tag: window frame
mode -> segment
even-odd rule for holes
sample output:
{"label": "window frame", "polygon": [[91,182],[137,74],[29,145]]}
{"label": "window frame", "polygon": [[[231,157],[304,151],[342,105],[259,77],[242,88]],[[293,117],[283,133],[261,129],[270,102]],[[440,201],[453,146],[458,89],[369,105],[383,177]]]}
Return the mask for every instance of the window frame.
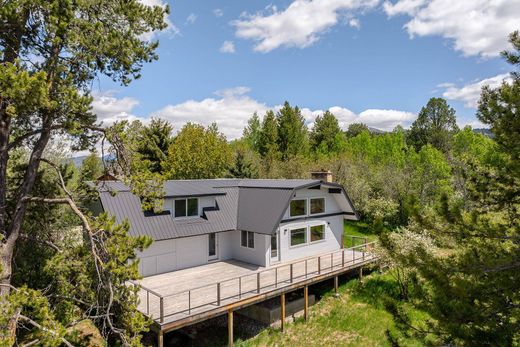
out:
{"label": "window frame", "polygon": [[[243,248],[251,249],[255,249],[255,233],[250,231],[242,230],[241,231],[240,242],[240,246]],[[244,240],[244,235],[246,235],[245,243],[246,245],[244,246],[243,242]],[[250,242],[249,243],[250,239],[252,242],[252,247],[249,246]]]}
{"label": "window frame", "polygon": [[[310,197],[309,200],[309,216],[320,215],[326,213],[326,198],[324,197]],[[316,213],[312,213],[312,200],[319,200],[317,199],[322,199],[323,201],[323,212]]]}
{"label": "window frame", "polygon": [[[179,198],[173,199],[173,215],[174,219],[195,218],[199,217],[200,215],[199,210],[200,212],[200,203],[199,198],[195,197],[187,197],[185,198]],[[197,203],[196,214],[192,215],[188,215],[188,200],[195,200]],[[178,201],[184,201],[185,216],[176,216],[176,205]]]}
{"label": "window frame", "polygon": [[[296,248],[308,245],[308,234],[309,230],[308,226],[298,226],[300,227],[295,227],[289,228],[289,248]],[[304,242],[299,244],[295,245],[292,244],[292,232],[296,230],[301,230],[301,229],[305,230],[304,237]]]}
{"label": "window frame", "polygon": [[[289,217],[291,218],[295,218],[304,216],[308,216],[309,211],[308,200],[310,199],[306,198],[293,198],[290,203],[289,206]],[[304,201],[305,203],[304,214],[298,215],[292,215],[291,212],[291,206],[294,201]]]}
{"label": "window frame", "polygon": [[[320,242],[324,242],[326,239],[326,225],[325,223],[321,223],[319,224],[310,225],[308,226],[309,232],[309,244],[319,243]],[[323,227],[323,238],[316,240],[313,241],[312,238],[312,228],[315,227]]]}

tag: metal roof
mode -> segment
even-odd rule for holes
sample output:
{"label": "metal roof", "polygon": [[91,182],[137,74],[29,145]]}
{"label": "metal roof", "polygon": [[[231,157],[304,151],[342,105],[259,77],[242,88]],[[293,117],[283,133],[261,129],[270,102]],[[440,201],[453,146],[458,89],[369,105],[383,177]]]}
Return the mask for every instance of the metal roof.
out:
{"label": "metal roof", "polygon": [[269,234],[274,232],[290,202],[295,190],[320,184],[326,184],[318,180],[292,180],[214,179],[212,180],[176,180],[166,181],[164,185],[165,197],[198,196],[215,196],[216,206],[212,208],[203,208],[203,216],[194,218],[174,219],[171,214],[146,214],[142,211],[140,198],[132,193],[131,188],[119,181],[98,182],[97,187],[104,211],[115,217],[117,222],[121,223],[126,219],[130,224],[130,236],[146,235],[158,240],[185,237],[232,230],[245,230],[258,233]]}

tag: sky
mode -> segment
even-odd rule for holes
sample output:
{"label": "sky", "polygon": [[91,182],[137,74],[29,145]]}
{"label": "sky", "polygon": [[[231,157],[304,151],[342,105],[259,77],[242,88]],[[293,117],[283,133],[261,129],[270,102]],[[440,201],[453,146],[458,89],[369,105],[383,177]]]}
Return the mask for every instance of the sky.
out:
{"label": "sky", "polygon": [[170,6],[166,31],[146,34],[144,40],[159,40],[159,60],[144,66],[141,78],[124,87],[104,78],[99,79],[93,88],[93,110],[105,125],[124,119],[147,122],[153,117],[166,118],[178,130],[188,121],[205,124],[216,123],[229,140],[238,138],[251,115],[256,111],[262,117],[267,109],[278,109],[285,101],[300,107],[310,128],[316,116],[328,110],[334,113],[345,130],[351,122],[360,122],[384,130],[391,130],[397,125],[409,127],[430,97],[444,97],[456,111],[459,126],[482,127],[475,115],[480,90],[483,85],[496,86],[508,79],[511,68],[499,55],[502,50],[511,48],[507,39],[509,33],[520,28],[520,0],[313,0],[261,1],[257,0],[193,1],[139,0],[148,5]]}

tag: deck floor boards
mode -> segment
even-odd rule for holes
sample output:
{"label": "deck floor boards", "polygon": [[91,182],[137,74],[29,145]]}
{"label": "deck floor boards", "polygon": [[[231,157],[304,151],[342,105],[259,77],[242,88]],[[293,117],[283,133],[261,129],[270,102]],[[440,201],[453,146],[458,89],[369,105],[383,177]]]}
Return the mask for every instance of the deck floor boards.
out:
{"label": "deck floor boards", "polygon": [[[319,275],[317,255],[306,260],[300,260],[293,265],[293,282],[290,281],[290,266],[285,262],[267,269],[262,267],[234,260],[219,261],[195,267],[143,278],[139,284],[163,296],[163,303],[164,323],[169,323],[210,310],[217,307],[217,283],[220,283],[220,306],[231,304],[240,300],[258,295],[257,280],[257,273],[260,272],[260,293],[264,293],[308,279]],[[153,294],[141,289],[139,293],[140,302],[138,308],[141,312],[150,316],[159,323],[160,313],[160,299]],[[320,274],[342,269],[342,260],[341,251],[333,253],[332,262],[329,254],[320,256]],[[371,258],[370,253],[365,253],[365,259],[361,251],[345,250],[345,266],[352,266]]]}

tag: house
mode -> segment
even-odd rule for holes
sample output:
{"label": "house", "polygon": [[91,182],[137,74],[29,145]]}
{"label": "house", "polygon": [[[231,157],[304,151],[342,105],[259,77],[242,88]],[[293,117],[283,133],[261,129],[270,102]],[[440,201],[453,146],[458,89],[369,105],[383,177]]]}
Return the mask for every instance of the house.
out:
{"label": "house", "polygon": [[341,185],[331,182],[330,173],[326,174],[320,179],[217,179],[195,180],[172,180],[164,182],[164,211],[160,213],[143,212],[140,198],[132,193],[129,187],[118,181],[99,182],[97,186],[103,210],[116,218],[119,223],[128,218],[131,235],[147,235],[155,241],[149,248],[138,254],[140,260],[139,269],[142,276],[150,276],[219,261],[232,259],[266,268],[278,264],[318,254],[339,250],[343,243],[343,219],[357,220],[358,216],[345,190]]}

